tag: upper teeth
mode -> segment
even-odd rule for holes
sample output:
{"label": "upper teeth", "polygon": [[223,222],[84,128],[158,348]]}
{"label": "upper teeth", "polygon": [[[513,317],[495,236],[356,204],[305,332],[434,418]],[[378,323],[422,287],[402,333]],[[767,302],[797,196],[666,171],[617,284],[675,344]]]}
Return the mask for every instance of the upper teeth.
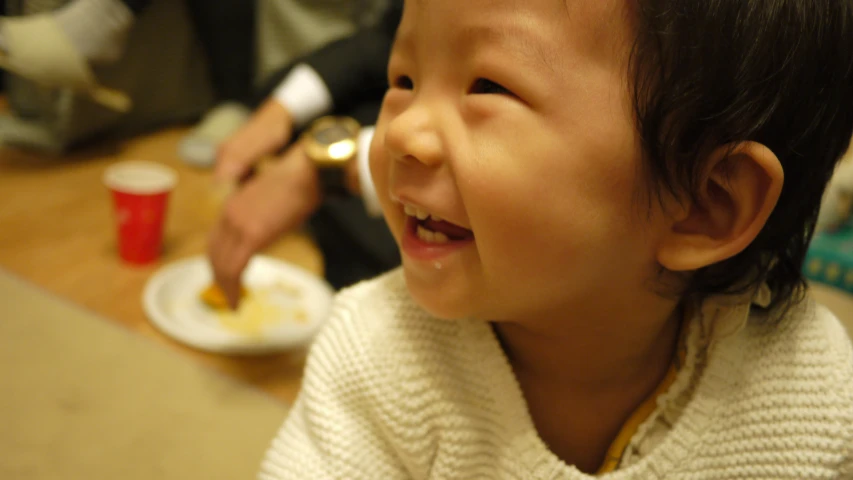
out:
{"label": "upper teeth", "polygon": [[444,220],[436,215],[432,215],[428,212],[417,207],[410,205],[405,205],[404,210],[406,215],[413,216],[420,220],[424,220],[430,218],[435,221],[440,221]]}

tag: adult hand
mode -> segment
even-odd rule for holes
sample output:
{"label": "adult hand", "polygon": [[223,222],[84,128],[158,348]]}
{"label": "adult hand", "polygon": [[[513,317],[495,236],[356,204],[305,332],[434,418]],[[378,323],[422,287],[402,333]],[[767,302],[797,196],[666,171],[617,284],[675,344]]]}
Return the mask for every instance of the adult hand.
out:
{"label": "adult hand", "polygon": [[293,120],[287,109],[276,100],[272,98],[262,104],[242,127],[219,147],[216,160],[215,176],[219,182],[236,182],[245,177],[250,172],[257,162],[265,156],[273,154],[286,145],[290,139],[293,131]]}
{"label": "adult hand", "polygon": [[295,230],[318,208],[321,200],[320,186],[316,168],[306,155],[300,144],[295,144],[276,163],[269,166],[243,184],[225,203],[222,214],[211,235],[208,253],[216,282],[224,292],[230,306],[235,309],[239,301],[240,278],[252,255],[267,246],[281,234]]}

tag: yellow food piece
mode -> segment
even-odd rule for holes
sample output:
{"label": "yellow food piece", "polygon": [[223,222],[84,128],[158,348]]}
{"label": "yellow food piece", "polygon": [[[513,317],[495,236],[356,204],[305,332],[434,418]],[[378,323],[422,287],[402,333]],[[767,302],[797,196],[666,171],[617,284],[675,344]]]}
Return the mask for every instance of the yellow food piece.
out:
{"label": "yellow food piece", "polygon": [[[201,301],[211,308],[217,310],[225,310],[229,309],[228,301],[224,293],[220,287],[215,283],[208,286],[208,287],[201,291],[200,296]],[[242,300],[247,294],[247,290],[241,286],[240,291],[240,299]]]}
{"label": "yellow food piece", "polygon": [[[301,294],[293,296],[293,287],[285,288],[281,285],[274,285],[267,288],[255,288],[241,301],[237,310],[223,309],[215,311],[219,324],[232,332],[249,337],[261,337],[268,328],[284,323],[306,324],[309,320],[308,315],[302,304]],[[282,298],[288,299],[282,304]]]}

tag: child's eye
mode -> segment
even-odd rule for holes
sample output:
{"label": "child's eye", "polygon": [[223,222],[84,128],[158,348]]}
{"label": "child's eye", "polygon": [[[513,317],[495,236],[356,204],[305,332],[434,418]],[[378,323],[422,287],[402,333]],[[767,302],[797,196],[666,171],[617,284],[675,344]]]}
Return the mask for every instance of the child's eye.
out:
{"label": "child's eye", "polygon": [[413,90],[413,82],[411,78],[405,75],[400,75],[402,76],[397,76],[394,80],[392,85],[393,87],[408,90]]}
{"label": "child's eye", "polygon": [[511,91],[496,82],[483,78],[477,78],[472,85],[469,93],[476,94],[491,94],[515,96]]}

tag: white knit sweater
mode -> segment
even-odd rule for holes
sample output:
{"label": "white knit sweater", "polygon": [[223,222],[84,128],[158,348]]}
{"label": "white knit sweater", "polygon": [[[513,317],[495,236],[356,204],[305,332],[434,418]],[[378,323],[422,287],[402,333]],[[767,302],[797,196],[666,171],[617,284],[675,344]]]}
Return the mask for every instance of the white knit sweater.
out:
{"label": "white knit sweater", "polygon": [[[511,368],[487,322],[445,321],[432,318],[410,299],[399,270],[379,278],[356,286],[338,295],[332,317],[310,350],[301,394],[264,460],[259,479],[582,479],[593,478],[560,461],[538,437]],[[780,324],[771,325],[744,306],[715,304],[696,311],[687,328],[687,359],[670,390],[659,398],[657,411],[638,429],[618,470],[600,477],[606,479],[853,479],[853,349],[840,323],[827,311],[809,300],[794,308]]]}

